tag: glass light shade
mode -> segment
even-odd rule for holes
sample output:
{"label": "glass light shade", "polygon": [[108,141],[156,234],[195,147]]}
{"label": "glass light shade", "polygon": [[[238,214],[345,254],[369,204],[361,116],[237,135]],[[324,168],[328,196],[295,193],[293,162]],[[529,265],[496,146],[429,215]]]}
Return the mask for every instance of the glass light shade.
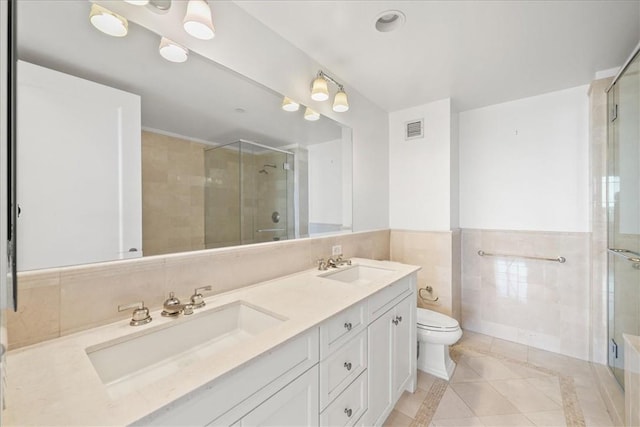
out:
{"label": "glass light shade", "polygon": [[133,5],[140,6],[144,6],[148,4],[149,2],[149,0],[126,0],[124,1]]}
{"label": "glass light shade", "polygon": [[304,119],[308,120],[309,121],[316,121],[320,119],[320,114],[316,112],[308,107],[307,107],[304,114]]}
{"label": "glass light shade", "polygon": [[103,7],[96,4],[92,4],[90,12],[90,21],[95,28],[104,33],[116,37],[123,37],[127,35],[128,29],[128,21],[123,17],[110,11]]}
{"label": "glass light shade", "polygon": [[326,101],[329,97],[327,80],[320,76],[313,81],[312,85],[311,98],[316,101]]}
{"label": "glass light shade", "polygon": [[299,110],[300,105],[289,98],[288,97],[284,97],[282,104],[282,109],[289,112],[294,112]]}
{"label": "glass light shade", "polygon": [[345,92],[343,90],[339,90],[336,94],[334,100],[333,107],[333,111],[338,112],[344,112],[348,111],[349,107],[347,96]]}
{"label": "glass light shade", "polygon": [[213,24],[211,10],[206,0],[188,0],[187,9],[183,23],[184,28],[187,33],[196,38],[203,40],[209,40],[213,38],[215,34],[215,30]]}
{"label": "glass light shade", "polygon": [[188,57],[188,49],[180,45],[165,37],[162,37],[159,47],[159,52],[162,57],[167,60],[171,62],[181,63],[186,61]]}

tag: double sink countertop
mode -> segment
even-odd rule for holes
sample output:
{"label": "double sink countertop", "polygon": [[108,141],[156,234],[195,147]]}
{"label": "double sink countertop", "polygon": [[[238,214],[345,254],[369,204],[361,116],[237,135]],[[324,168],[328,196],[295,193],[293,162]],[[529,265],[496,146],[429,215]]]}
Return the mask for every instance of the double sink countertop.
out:
{"label": "double sink countertop", "polygon": [[[343,310],[363,300],[398,280],[418,271],[420,267],[392,262],[353,258],[353,265],[325,271],[312,269],[205,298],[206,305],[190,316],[181,315],[177,318],[162,317],[159,310],[150,313],[154,321],[146,325],[133,327],[125,320],[11,351],[7,355],[7,378],[5,390],[6,408],[3,412],[3,425],[125,425],[130,424],[224,375],[310,329]],[[282,321],[247,339],[239,340],[227,349],[208,353],[178,364],[178,368],[147,374],[143,381],[123,381],[115,385],[104,385],[87,352],[132,340],[131,336],[146,336],[155,331],[187,322],[237,302],[273,315]],[[332,272],[356,267],[358,265],[389,270],[388,274],[367,280],[348,283],[323,277]]]}

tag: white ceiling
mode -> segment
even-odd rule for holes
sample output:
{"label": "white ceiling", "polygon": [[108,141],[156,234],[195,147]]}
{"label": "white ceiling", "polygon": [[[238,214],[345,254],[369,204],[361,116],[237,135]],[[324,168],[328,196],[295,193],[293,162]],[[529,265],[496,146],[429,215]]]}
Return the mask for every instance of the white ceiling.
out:
{"label": "white ceiling", "polygon": [[[444,98],[451,97],[456,107],[461,111],[585,84],[593,80],[596,72],[621,65],[640,39],[640,1],[313,1],[287,0],[283,1],[235,0],[238,5],[333,72],[345,83],[347,93],[350,86],[387,111],[394,111]],[[374,22],[379,13],[389,9],[398,9],[406,14],[406,24],[397,31],[382,34],[374,29]]]}

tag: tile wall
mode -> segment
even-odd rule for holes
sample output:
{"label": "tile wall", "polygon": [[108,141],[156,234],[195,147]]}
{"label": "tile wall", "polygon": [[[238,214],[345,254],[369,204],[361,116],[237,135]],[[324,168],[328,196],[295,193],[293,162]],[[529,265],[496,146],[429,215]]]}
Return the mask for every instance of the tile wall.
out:
{"label": "tile wall", "polygon": [[142,135],[142,229],[143,251],[145,256],[204,249],[204,150],[207,145],[143,130]]}
{"label": "tile wall", "polygon": [[345,257],[359,257],[375,259],[389,259],[389,230],[382,230],[251,245],[143,258],[139,259],[19,273],[19,302],[18,313],[8,312],[7,317],[9,348],[13,349],[101,325],[128,318],[131,313],[118,313],[117,305],[143,300],[150,309],[159,309],[171,290],[180,298],[187,299],[196,287],[212,285],[215,293],[221,293],[314,267],[318,258],[331,256],[332,245],[341,244]]}
{"label": "tile wall", "polygon": [[[390,245],[391,260],[423,267],[418,273],[417,288],[433,287],[433,295],[439,298],[436,304],[427,302],[418,297],[418,306],[446,314],[460,320],[461,311],[460,300],[461,287],[460,276],[460,231],[423,231],[391,230]],[[422,295],[428,295],[423,290]]]}
{"label": "tile wall", "polygon": [[[591,300],[590,277],[590,233],[506,231],[478,230],[464,229],[462,233],[462,326],[467,329],[507,340],[589,361],[590,351],[590,310]],[[555,258],[561,256],[567,258],[565,263],[500,256],[490,257],[477,255],[479,250],[489,253]]]}

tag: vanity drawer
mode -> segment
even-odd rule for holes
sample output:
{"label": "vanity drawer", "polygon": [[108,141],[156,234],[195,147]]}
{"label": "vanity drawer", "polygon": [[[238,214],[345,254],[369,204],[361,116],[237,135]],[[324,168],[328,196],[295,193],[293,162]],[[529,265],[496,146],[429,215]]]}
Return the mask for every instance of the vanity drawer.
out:
{"label": "vanity drawer", "polygon": [[320,363],[320,406],[322,410],[333,400],[356,378],[367,368],[367,335],[366,331],[362,331],[359,335],[355,337],[342,347],[338,349],[325,360]]}
{"label": "vanity drawer", "polygon": [[366,316],[367,311],[365,303],[359,303],[335,315],[321,325],[320,330],[320,358],[325,360],[331,353],[365,329],[368,323]]}
{"label": "vanity drawer", "polygon": [[366,370],[320,414],[320,426],[353,426],[362,416],[367,409],[367,376]]}
{"label": "vanity drawer", "polygon": [[394,305],[398,300],[406,296],[407,293],[412,292],[415,286],[416,274],[412,274],[403,278],[384,288],[370,297],[368,299],[368,317],[370,322],[372,322]]}

